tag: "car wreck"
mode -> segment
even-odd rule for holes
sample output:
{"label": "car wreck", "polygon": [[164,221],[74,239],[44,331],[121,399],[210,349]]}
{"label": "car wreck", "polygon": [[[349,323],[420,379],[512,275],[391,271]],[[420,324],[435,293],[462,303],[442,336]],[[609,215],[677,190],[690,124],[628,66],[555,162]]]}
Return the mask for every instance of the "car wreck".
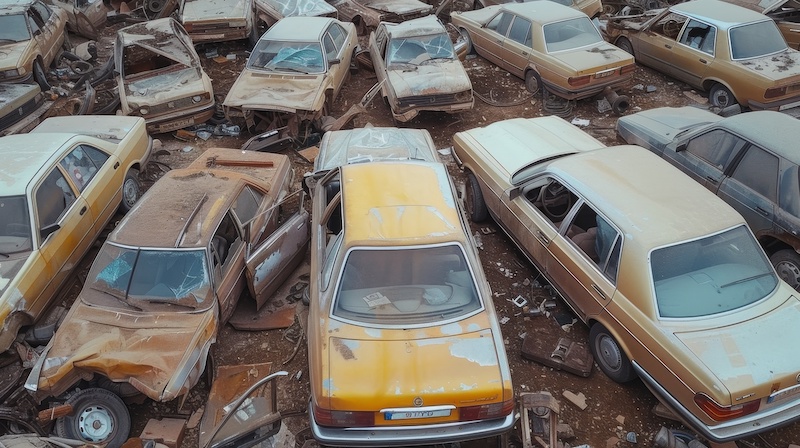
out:
{"label": "car wreck", "polygon": [[339,20],[350,22],[356,25],[359,36],[366,34],[370,29],[374,29],[382,22],[400,23],[404,21],[429,15],[433,10],[433,6],[418,0],[333,0],[329,2],[338,10]]}
{"label": "car wreck", "polygon": [[403,122],[411,120],[422,111],[436,111],[454,113],[472,109],[474,102],[471,81],[456,53],[448,32],[436,16],[431,15],[422,18],[406,21],[401,24],[381,23],[369,37],[369,52],[378,81],[382,83],[382,94],[389,105],[394,119]]}
{"label": "car wreck", "polygon": [[308,17],[327,17],[338,18],[337,10],[324,0],[254,0],[257,18],[269,28],[279,20],[285,17],[305,16]]}
{"label": "car wreck", "polygon": [[146,120],[148,131],[152,133],[165,133],[207,121],[214,114],[215,102],[211,81],[203,69],[190,37],[177,21],[171,18],[164,18],[136,24],[119,30],[115,41],[114,58],[117,88],[120,101],[120,110],[123,115],[140,116]]}
{"label": "car wreck", "polygon": [[[207,356],[220,328],[232,315],[243,291],[248,289],[259,305],[263,304],[303,258],[308,242],[308,214],[302,208],[278,226],[279,204],[287,197],[294,175],[287,155],[211,148],[187,168],[170,171],[150,188],[132,213],[128,214],[108,237],[91,268],[81,292],[31,372],[25,386],[40,401],[70,404],[74,412],[56,420],[55,429],[60,436],[116,446],[127,439],[130,422],[123,400],[143,396],[156,401],[168,401],[186,395],[207,367]],[[159,226],[152,226],[157,215]]]}
{"label": "car wreck", "polygon": [[67,15],[67,21],[66,26],[67,30],[92,40],[96,40],[99,35],[99,31],[104,28],[107,20],[107,15],[111,8],[102,0],[46,0],[46,2],[65,11]]}
{"label": "car wreck", "polygon": [[250,47],[254,45],[260,35],[255,24],[255,15],[253,5],[253,0],[240,0],[223,2],[212,0],[180,0],[178,12],[178,17],[184,28],[191,38],[195,45],[207,42],[214,42],[249,39]]}

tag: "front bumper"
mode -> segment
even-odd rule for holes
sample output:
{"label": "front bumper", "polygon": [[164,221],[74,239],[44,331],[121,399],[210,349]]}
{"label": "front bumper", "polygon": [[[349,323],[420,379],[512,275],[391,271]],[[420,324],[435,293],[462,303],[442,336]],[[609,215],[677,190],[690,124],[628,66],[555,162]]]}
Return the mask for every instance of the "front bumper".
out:
{"label": "front bumper", "polygon": [[166,115],[150,118],[146,118],[146,128],[149,133],[153,134],[170,132],[190,126],[203,123],[213,116],[215,109],[215,105],[212,100],[210,103],[191,110],[185,110]]}

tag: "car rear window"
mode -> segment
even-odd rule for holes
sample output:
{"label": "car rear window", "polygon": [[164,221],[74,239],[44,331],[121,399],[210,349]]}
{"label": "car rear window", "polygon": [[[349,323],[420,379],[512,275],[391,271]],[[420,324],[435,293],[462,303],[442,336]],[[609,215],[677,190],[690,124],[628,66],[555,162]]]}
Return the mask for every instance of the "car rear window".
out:
{"label": "car rear window", "polygon": [[729,34],[731,49],[732,59],[744,59],[757,57],[771,54],[785,50],[787,46],[785,41],[778,28],[772,20],[767,20],[760,22],[747,24],[730,29]]}
{"label": "car rear window", "polygon": [[752,234],[743,225],[727,231],[682,243],[657,249],[652,252],[650,261],[659,315],[666,318],[688,318],[706,316],[727,312],[752,304],[766,297],[778,285],[778,278]]}
{"label": "car rear window", "polygon": [[548,24],[543,27],[547,51],[552,52],[572,49],[603,42],[603,40],[596,28],[588,17],[581,17],[560,22],[552,23]]}
{"label": "car rear window", "polygon": [[439,246],[411,247],[395,247],[384,249],[360,248],[351,250],[345,259],[343,271],[335,299],[333,315],[355,321],[373,324],[398,325],[428,323],[448,320],[469,314],[481,308],[475,281],[463,251],[458,244]]}

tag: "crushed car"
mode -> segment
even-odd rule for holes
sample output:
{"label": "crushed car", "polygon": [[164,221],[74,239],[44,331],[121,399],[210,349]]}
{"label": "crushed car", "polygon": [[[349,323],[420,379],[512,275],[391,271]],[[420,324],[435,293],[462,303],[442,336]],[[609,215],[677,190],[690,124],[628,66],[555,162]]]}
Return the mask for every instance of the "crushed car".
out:
{"label": "crushed car", "polygon": [[266,25],[267,28],[272,26],[279,20],[285,17],[302,16],[318,17],[318,16],[338,18],[337,10],[324,0],[254,0],[257,16],[260,22]]}
{"label": "crushed car", "polygon": [[769,111],[757,111],[725,117],[694,107],[656,108],[621,117],[616,126],[619,136],[627,142],[647,148],[679,168],[730,204],[742,214],[764,249],[781,278],[800,291],[800,195],[799,167],[800,161],[793,142],[800,141],[800,121],[786,114]]}
{"label": "crushed car", "polygon": [[311,395],[308,412],[312,434],[319,443],[328,446],[398,446],[452,442],[504,436],[515,422],[515,400],[503,340],[492,297],[469,227],[463,217],[451,180],[443,163],[408,160],[349,164],[333,169],[316,184],[313,199],[308,355]]}
{"label": "crushed car", "polygon": [[117,33],[114,49],[114,63],[116,67],[116,81],[120,104],[120,110],[123,115],[139,116],[145,119],[149,133],[164,133],[202,123],[208,120],[215,113],[215,99],[210,79],[203,69],[198,55],[189,36],[180,24],[172,18],[164,18],[135,24],[121,29]]}
{"label": "crushed car", "polygon": [[245,288],[261,306],[302,260],[309,242],[308,213],[302,208],[279,225],[279,204],[288,196],[294,177],[289,158],[284,155],[212,147],[186,168],[169,171],[151,187],[134,208],[111,233],[97,255],[79,295],[30,374],[25,386],[40,401],[70,404],[74,412],[56,420],[55,429],[60,436],[116,446],[127,438],[131,422],[122,398],[143,396],[156,401],[169,401],[186,395],[206,368],[209,351],[220,328],[231,317]]}
{"label": "crushed car", "polygon": [[633,76],[636,66],[631,55],[604,41],[598,30],[586,14],[566,6],[547,1],[526,2],[491,6],[477,10],[451,13],[452,23],[465,39],[468,53],[474,51],[488,60],[524,80],[527,90],[531,92],[546,91],[567,100],[584,99],[603,93],[608,96],[615,113],[621,114],[628,108],[628,98],[623,95],[616,95],[614,90],[627,85]]}
{"label": "crushed car", "polygon": [[230,2],[224,2],[213,0],[180,0],[178,11],[178,18],[195,45],[205,43],[248,39],[251,48],[256,42],[260,35],[256,26],[253,0],[238,0]]}
{"label": "crushed car", "polygon": [[444,26],[436,16],[431,15],[397,24],[383,22],[369,36],[369,52],[378,81],[382,83],[382,95],[390,107],[393,118],[398,121],[405,122],[411,120],[423,111],[438,111],[454,113],[472,109],[474,102],[471,81],[457,55],[450,37]]}
{"label": "crushed car", "polygon": [[142,119],[133,117],[89,116],[49,117],[27,134],[10,135],[0,138],[0,156],[4,161],[0,168],[0,211],[0,322],[0,351],[8,350],[21,328],[36,323],[56,298],[74,268],[87,252],[119,208],[127,212],[140,197],[139,172],[145,169],[152,150],[152,143]]}
{"label": "crushed car", "polygon": [[418,0],[330,0],[329,3],[337,9],[339,20],[353,23],[357,29],[358,35],[366,35],[370,29],[374,29],[382,22],[389,22],[398,23],[432,14],[433,6]]}
{"label": "crushed car", "polygon": [[99,31],[104,28],[107,20],[107,15],[110,10],[109,6],[102,0],[44,0],[48,3],[65,11],[67,15],[67,20],[66,27],[69,31],[92,40],[97,40],[99,36]]}
{"label": "crushed car", "polygon": [[267,130],[287,127],[291,136],[297,137],[308,132],[315,121],[327,114],[327,110],[335,99],[350,72],[350,65],[358,48],[355,26],[329,17],[286,17],[268,29],[255,46],[244,68],[230,89],[223,103],[223,108],[228,119],[234,122],[243,120],[248,129]]}
{"label": "crushed car", "polygon": [[559,117],[513,118],[454,134],[454,156],[468,177],[466,196],[472,221],[479,222],[491,216],[527,256],[589,330],[589,348],[600,369],[614,381],[624,383],[638,378],[682,421],[708,440],[719,443],[740,439],[800,420],[800,398],[797,380],[800,362],[793,344],[775,344],[781,340],[796,341],[800,336],[800,303],[793,288],[779,278],[742,216],[736,210],[666,161],[646,149],[631,145],[608,147]]}
{"label": "crushed car", "polygon": [[720,0],[694,0],[632,17],[609,17],[604,32],[608,40],[633,55],[638,62],[707,92],[710,105],[721,108],[738,104],[742,107],[757,110],[784,110],[800,106],[800,51],[789,48],[773,20],[757,12]]}
{"label": "crushed car", "polygon": [[0,5],[0,82],[24,83],[36,82],[44,92],[50,89],[45,69],[52,64],[65,42],[67,17],[67,13],[60,8],[48,6],[42,0],[10,0]]}

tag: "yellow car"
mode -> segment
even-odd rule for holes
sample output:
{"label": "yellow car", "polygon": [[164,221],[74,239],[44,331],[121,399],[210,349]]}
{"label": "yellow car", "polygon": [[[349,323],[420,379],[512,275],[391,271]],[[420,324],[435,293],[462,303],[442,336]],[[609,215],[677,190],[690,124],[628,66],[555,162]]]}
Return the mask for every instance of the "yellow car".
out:
{"label": "yellow car", "polygon": [[313,197],[310,302],[308,333],[311,397],[309,412],[313,437],[322,444],[332,446],[399,446],[429,444],[502,436],[513,426],[515,402],[507,359],[492,296],[444,164],[418,161],[393,162],[387,161],[347,165],[332,170],[316,184]]}
{"label": "yellow car", "polygon": [[145,168],[152,148],[152,142],[145,130],[145,122],[142,118],[111,116],[50,117],[29,133],[7,136],[0,138],[0,216],[0,351],[8,350],[21,327],[33,324],[41,317],[72,271],[119,208],[128,211],[141,196],[137,173]]}

